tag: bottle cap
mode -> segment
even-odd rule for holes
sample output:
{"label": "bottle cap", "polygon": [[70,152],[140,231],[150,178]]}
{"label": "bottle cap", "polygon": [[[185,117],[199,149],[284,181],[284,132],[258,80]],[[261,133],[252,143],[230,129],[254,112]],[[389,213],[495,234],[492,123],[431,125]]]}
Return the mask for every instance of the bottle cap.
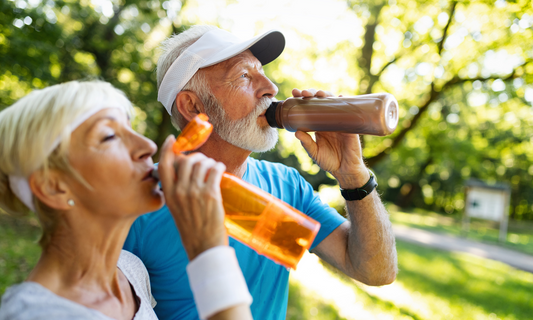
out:
{"label": "bottle cap", "polygon": [[209,118],[206,114],[200,113],[187,124],[177,139],[173,146],[173,152],[177,154],[183,152],[194,150],[198,148],[204,144],[207,140],[212,132],[213,128],[212,124],[208,122]]}

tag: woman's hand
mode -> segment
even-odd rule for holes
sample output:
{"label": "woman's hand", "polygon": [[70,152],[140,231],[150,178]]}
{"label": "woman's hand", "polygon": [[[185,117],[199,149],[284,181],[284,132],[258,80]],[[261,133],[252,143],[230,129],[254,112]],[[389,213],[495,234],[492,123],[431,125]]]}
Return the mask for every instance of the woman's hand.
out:
{"label": "woman's hand", "polygon": [[195,153],[188,155],[177,155],[173,153],[172,146],[175,141],[174,136],[169,136],[162,147],[160,164],[158,168],[167,206],[173,216],[181,236],[182,242],[190,261],[204,251],[214,247],[227,244],[227,237],[224,222],[224,209],[222,203],[220,188],[221,177],[225,170],[225,165],[210,158],[200,153]]}

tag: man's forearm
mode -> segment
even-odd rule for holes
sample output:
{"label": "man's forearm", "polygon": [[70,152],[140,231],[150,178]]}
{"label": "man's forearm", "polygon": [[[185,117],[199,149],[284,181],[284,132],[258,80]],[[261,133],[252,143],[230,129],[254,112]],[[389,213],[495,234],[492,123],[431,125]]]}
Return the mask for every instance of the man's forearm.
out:
{"label": "man's forearm", "polygon": [[361,200],[355,201],[347,201],[346,206],[350,222],[350,225],[347,237],[346,262],[350,263],[353,274],[351,276],[369,285],[384,285],[393,282],[397,273],[397,255],[395,245],[395,240],[388,214],[375,189],[371,194]]}

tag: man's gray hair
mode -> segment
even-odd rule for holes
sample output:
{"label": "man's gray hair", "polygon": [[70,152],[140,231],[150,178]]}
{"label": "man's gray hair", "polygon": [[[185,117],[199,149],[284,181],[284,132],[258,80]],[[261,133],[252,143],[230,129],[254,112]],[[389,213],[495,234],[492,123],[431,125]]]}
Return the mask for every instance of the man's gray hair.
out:
{"label": "man's gray hair", "polygon": [[[198,26],[194,26],[187,30],[177,35],[173,35],[161,43],[162,52],[157,64],[157,88],[159,89],[164,77],[174,61],[190,46],[206,33],[216,28],[216,27],[208,25],[200,25]],[[202,70],[199,70],[187,83],[182,90],[194,92],[204,104],[210,93],[210,90]],[[171,113],[172,124],[178,129],[182,129],[186,122],[182,115],[178,112],[175,101],[174,101],[172,106]]]}

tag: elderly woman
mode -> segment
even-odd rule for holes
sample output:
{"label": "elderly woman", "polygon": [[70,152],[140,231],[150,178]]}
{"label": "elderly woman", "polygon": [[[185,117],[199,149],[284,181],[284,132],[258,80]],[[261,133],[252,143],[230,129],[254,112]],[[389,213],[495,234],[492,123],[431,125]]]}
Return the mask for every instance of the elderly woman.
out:
{"label": "elderly woman", "polygon": [[186,156],[175,156],[170,149],[175,138],[169,137],[165,142],[159,167],[164,194],[151,174],[153,167],[152,156],[156,150],[156,144],[132,130],[130,123],[131,104],[122,92],[103,82],[78,82],[74,81],[33,92],[0,113],[0,208],[12,214],[24,214],[30,210],[36,212],[42,227],[42,256],[25,282],[8,289],[2,299],[0,319],[156,319],[147,271],[141,261],[131,253],[121,250],[131,225],[139,215],[159,209],[166,198],[190,259],[189,278],[202,317],[212,319],[249,319],[251,298],[231,248],[226,246],[227,238],[223,224],[223,211],[219,186],[225,166],[198,153]]}

